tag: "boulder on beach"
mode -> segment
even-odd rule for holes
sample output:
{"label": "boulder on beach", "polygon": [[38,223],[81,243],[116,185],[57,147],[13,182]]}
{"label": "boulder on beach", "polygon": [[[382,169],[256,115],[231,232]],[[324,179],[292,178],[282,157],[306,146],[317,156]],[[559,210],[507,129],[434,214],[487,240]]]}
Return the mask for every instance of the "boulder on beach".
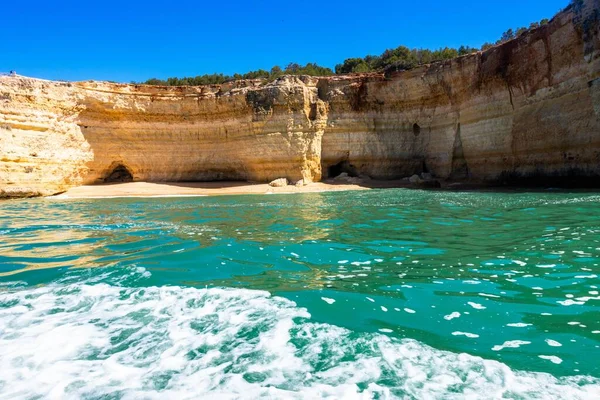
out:
{"label": "boulder on beach", "polygon": [[287,178],[279,178],[274,180],[269,183],[269,186],[274,187],[284,187],[288,185],[288,181]]}

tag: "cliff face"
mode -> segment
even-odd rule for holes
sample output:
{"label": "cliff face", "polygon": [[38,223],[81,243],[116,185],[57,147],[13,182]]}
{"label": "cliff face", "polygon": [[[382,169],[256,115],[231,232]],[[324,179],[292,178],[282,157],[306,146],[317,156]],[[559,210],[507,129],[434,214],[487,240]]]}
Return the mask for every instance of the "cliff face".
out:
{"label": "cliff face", "polygon": [[258,82],[238,82],[228,86],[175,88],[122,85],[96,82],[58,83],[24,78],[2,77],[0,82],[3,98],[0,108],[0,184],[6,195],[48,194],[63,190],[74,185],[105,182],[116,168],[129,172],[134,180],[159,181],[247,180],[264,181],[284,176],[294,179],[320,180],[321,140],[326,123],[325,104],[317,98],[316,86],[309,87],[297,78],[287,78],[272,85],[257,87]]}
{"label": "cliff face", "polygon": [[324,78],[286,77],[269,84],[256,81],[242,81],[223,85],[200,87],[154,87],[92,82],[60,83],[17,77],[0,77],[0,196],[42,195],[59,192],[75,185],[125,179],[156,181],[250,180],[263,181],[279,178],[316,180],[345,171],[383,179],[398,178],[425,171],[446,179],[492,181],[523,177],[600,177],[600,0],[586,0],[583,5],[559,14],[547,25],[488,51],[406,71]]}
{"label": "cliff face", "polygon": [[78,93],[85,108],[80,112],[78,120],[82,133],[94,151],[95,157],[88,165],[90,169],[84,183],[102,182],[116,165],[123,165],[131,172],[134,180],[163,181],[248,180],[264,181],[285,175],[291,179],[319,179],[321,142],[326,120],[323,103],[317,98],[316,88],[306,86],[300,79],[288,78],[273,85],[257,87],[258,82],[238,82],[230,86],[186,88],[137,87],[102,83],[78,83]]}
{"label": "cliff face", "polygon": [[57,83],[11,77],[0,77],[0,197],[21,197],[54,194],[81,183],[88,170],[86,163],[94,159],[94,154],[77,124],[78,115],[82,108],[77,101],[73,86],[67,83]]}
{"label": "cliff face", "polygon": [[406,176],[423,169],[444,178],[491,180],[525,177],[582,176],[592,177],[600,175],[600,49],[599,18],[600,0],[585,2],[584,7],[559,14],[550,24],[530,32],[512,41],[484,52],[403,72],[388,71],[386,79],[368,79],[355,82],[344,79],[334,79],[322,82],[324,99],[329,106],[328,120],[329,124],[323,139],[322,158],[324,165],[331,165],[346,156],[357,170],[374,177]]}

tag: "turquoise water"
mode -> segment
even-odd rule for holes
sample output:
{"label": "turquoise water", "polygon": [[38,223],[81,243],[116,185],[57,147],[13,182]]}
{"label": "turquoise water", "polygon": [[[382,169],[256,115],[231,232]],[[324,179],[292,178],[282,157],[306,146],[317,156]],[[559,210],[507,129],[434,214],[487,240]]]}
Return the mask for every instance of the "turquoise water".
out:
{"label": "turquoise water", "polygon": [[93,200],[38,199],[0,202],[0,398],[196,398],[200,395],[222,398],[502,398],[600,398],[600,194],[543,192],[533,193],[437,192],[400,189],[287,195]]}

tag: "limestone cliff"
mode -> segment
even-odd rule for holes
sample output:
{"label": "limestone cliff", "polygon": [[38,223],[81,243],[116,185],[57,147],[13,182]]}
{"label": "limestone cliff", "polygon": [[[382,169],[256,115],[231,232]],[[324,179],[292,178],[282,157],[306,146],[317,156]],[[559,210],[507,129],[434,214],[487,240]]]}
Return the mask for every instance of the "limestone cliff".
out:
{"label": "limestone cliff", "polygon": [[265,181],[282,176],[295,180],[320,180],[321,139],[326,125],[326,106],[317,96],[317,89],[304,84],[300,78],[289,77],[265,86],[258,82],[239,82],[211,87],[154,87],[92,82],[60,83],[25,78],[1,77],[0,83],[3,99],[0,105],[0,188],[6,196],[32,195],[55,193],[74,185],[104,182],[117,168],[129,172],[134,180],[157,181],[247,180]]}
{"label": "limestone cliff", "polygon": [[0,197],[42,195],[59,192],[75,185],[118,179],[157,181],[245,180],[266,181],[277,178],[316,180],[345,171],[382,179],[398,178],[425,171],[446,179],[492,181],[531,177],[600,178],[600,0],[586,0],[581,6],[573,7],[558,15],[549,24],[529,32],[512,41],[483,52],[406,71],[389,70],[381,74],[328,77],[285,77],[271,83],[247,81],[204,87],[166,87],[89,82],[65,83],[18,77],[0,77]]}
{"label": "limestone cliff", "polygon": [[82,108],[77,101],[73,85],[69,83],[46,82],[30,79],[7,77],[0,77],[0,197],[22,197],[53,194],[64,190],[72,186],[81,184],[88,171],[86,163],[94,159],[94,154],[77,124],[78,115]]}

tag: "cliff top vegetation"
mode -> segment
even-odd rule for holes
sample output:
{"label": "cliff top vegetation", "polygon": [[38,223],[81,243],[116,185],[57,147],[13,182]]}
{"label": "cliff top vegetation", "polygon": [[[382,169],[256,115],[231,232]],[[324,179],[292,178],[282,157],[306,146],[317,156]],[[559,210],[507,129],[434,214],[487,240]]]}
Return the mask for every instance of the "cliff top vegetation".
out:
{"label": "cliff top vegetation", "polygon": [[[408,70],[418,66],[451,59],[461,56],[485,50],[518,37],[531,29],[535,29],[548,23],[549,19],[543,19],[538,22],[531,23],[529,27],[520,27],[516,29],[507,29],[495,43],[484,43],[480,49],[462,45],[458,49],[449,47],[442,48],[435,50],[410,48],[403,46],[385,50],[381,55],[369,55],[362,57],[349,58],[336,65],[334,70],[314,63],[309,63],[302,65],[295,63],[290,63],[284,69],[277,65],[268,70],[259,69],[241,74],[226,75],[221,73],[208,74],[191,77],[171,77],[165,80],[152,78],[144,82],[131,82],[152,85],[177,86],[194,86],[216,84],[220,84],[231,81],[246,79],[263,79],[267,81],[271,81],[285,75],[329,76],[356,73],[378,72],[391,68],[398,70]],[[582,1],[580,0],[573,0],[572,4]]]}

